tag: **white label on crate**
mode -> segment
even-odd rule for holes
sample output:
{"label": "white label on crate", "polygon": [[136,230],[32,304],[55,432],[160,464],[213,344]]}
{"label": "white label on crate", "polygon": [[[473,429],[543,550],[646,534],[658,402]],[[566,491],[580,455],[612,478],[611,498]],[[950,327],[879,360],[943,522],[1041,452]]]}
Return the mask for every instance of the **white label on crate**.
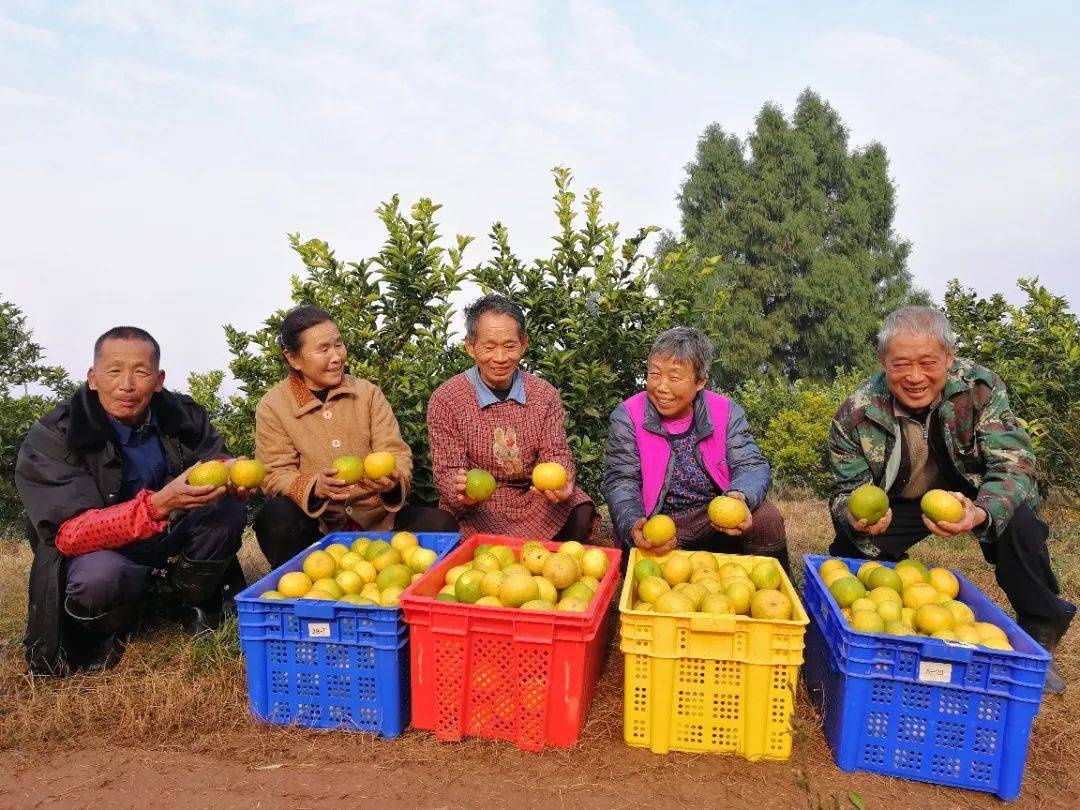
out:
{"label": "white label on crate", "polygon": [[330,627],[329,623],[323,622],[313,622],[308,624],[308,636],[312,638],[326,638],[330,636]]}
{"label": "white label on crate", "polygon": [[947,684],[951,682],[952,668],[952,664],[948,663],[929,661],[920,661],[919,665],[918,680],[926,682]]}

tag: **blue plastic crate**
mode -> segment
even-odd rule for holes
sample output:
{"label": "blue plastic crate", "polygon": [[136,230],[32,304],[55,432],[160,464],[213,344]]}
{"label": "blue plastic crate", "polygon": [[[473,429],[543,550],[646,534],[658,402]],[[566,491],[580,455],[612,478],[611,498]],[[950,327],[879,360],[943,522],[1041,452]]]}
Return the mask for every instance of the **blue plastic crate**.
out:
{"label": "blue plastic crate", "polygon": [[[409,669],[408,626],[399,607],[377,607],[319,600],[292,599],[262,600],[258,595],[275,587],[282,574],[301,570],[305,555],[335,543],[349,544],[358,537],[389,540],[395,532],[344,532],[329,534],[236,596],[240,641],[246,659],[249,705],[254,716],[269,723],[369,731],[393,738],[402,732],[409,722]],[[420,546],[434,550],[440,560],[461,541],[458,533],[416,533]]]}
{"label": "blue plastic crate", "polygon": [[[958,642],[857,632],[850,628],[816,570],[828,557],[806,555],[804,599],[811,621],[807,632],[804,674],[812,698],[822,711],[825,732],[838,764],[844,771],[863,770],[934,783],[991,792],[1008,801],[1019,795],[1032,723],[1039,707],[1050,656],[972,584],[953,570],[960,583],[959,598],[972,608],[977,620],[995,623],[1005,631],[1015,651],[999,651]],[[854,570],[866,560],[844,560]]]}

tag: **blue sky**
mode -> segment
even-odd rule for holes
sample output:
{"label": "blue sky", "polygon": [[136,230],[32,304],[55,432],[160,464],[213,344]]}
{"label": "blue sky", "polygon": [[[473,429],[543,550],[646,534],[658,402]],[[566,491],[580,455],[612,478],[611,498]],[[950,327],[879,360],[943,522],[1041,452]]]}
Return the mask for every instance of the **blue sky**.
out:
{"label": "blue sky", "polygon": [[1015,278],[1036,275],[1075,304],[1080,294],[1076,224],[1080,219],[1080,67],[1075,46],[1080,27],[1071,4],[924,4],[682,3],[348,2],[136,2],[101,0],[67,3],[0,0],[0,211],[5,237],[0,293],[24,308],[50,358],[82,376],[94,336],[117,322],[138,322],[159,336],[172,385],[181,384],[188,371],[224,367],[228,357],[220,324],[251,328],[288,300],[289,276],[300,268],[284,238],[288,231],[327,239],[344,259],[372,254],[383,239],[373,209],[395,192],[407,203],[423,195],[442,203],[442,232],[479,236],[465,258],[475,264],[487,255],[485,235],[494,220],[506,222],[519,257],[546,253],[552,231],[550,167],[563,163],[574,170],[579,189],[597,185],[605,194],[605,210],[629,232],[643,225],[678,226],[675,195],[699,133],[712,121],[745,136],[766,99],[790,110],[803,87],[812,87],[839,109],[857,146],[876,139],[886,146],[898,192],[897,232],[915,244],[909,265],[917,281],[939,297],[948,278],[1015,298]]}

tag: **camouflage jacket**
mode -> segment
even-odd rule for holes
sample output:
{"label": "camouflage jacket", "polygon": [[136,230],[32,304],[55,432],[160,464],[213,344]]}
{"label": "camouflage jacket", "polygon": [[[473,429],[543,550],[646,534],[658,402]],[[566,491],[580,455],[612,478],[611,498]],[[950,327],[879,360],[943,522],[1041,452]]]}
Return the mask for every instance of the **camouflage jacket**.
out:
{"label": "camouflage jacket", "polygon": [[[1034,509],[1038,503],[1037,472],[1030,438],[1011,409],[1004,381],[993,372],[969,360],[956,358],[948,373],[937,411],[946,456],[953,468],[943,470],[991,519],[975,531],[981,542],[996,540],[996,532],[1009,523],[1016,508],[1027,502]],[[889,492],[899,476],[902,459],[901,427],[894,415],[893,398],[881,371],[861,385],[841,406],[833,420],[827,441],[834,478],[829,505],[835,522],[846,529],[863,552],[876,556],[877,550],[868,536],[852,530],[846,516],[849,494],[857,487],[869,481]]]}

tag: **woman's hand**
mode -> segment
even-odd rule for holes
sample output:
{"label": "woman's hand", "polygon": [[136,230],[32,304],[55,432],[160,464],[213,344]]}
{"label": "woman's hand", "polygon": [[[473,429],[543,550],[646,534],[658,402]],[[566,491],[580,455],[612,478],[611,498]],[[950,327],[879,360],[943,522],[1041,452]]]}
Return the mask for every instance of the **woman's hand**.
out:
{"label": "woman's hand", "polygon": [[356,484],[351,484],[336,477],[337,473],[333,467],[322,470],[318,475],[313,490],[314,496],[319,499],[340,502],[344,502],[354,495],[356,491]]}
{"label": "woman's hand", "polygon": [[746,504],[746,498],[743,493],[736,491],[727,491],[726,496],[739,500],[744,504],[746,517],[742,523],[735,527],[731,528],[720,527],[713,524],[716,530],[729,536],[738,537],[742,536],[751,530],[753,525],[753,521],[752,512]]}
{"label": "woman's hand", "polygon": [[397,486],[400,480],[400,474],[396,469],[388,475],[378,479],[372,479],[366,478],[357,483],[357,488],[361,497],[372,494],[379,494],[391,491]]}

